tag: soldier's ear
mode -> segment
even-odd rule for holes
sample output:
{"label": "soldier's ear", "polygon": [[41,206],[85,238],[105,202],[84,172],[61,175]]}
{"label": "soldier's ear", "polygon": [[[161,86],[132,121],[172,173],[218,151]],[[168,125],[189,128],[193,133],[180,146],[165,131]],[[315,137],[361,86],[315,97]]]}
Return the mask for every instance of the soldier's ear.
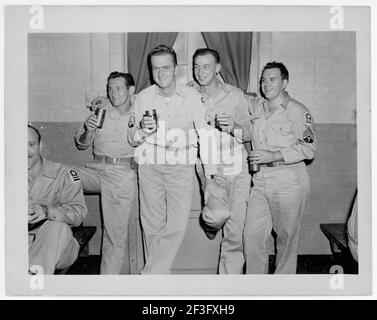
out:
{"label": "soldier's ear", "polygon": [[288,84],[288,80],[286,79],[284,79],[283,82],[283,87],[285,90]]}
{"label": "soldier's ear", "polygon": [[129,95],[133,95],[134,94],[136,89],[135,90],[135,86],[130,86],[128,90],[129,90]]}
{"label": "soldier's ear", "polygon": [[43,141],[40,141],[39,146],[39,152],[41,152],[43,148]]}
{"label": "soldier's ear", "polygon": [[217,63],[216,66],[216,70],[215,68],[216,72],[216,74],[217,76],[220,72],[221,68],[221,64]]}

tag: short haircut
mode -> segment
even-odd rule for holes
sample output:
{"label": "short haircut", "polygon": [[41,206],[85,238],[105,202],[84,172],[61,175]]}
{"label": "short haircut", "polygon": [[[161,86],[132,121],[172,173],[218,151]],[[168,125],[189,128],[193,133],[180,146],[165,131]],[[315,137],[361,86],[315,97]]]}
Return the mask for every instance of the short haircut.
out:
{"label": "short haircut", "polygon": [[195,60],[198,56],[211,55],[214,57],[216,63],[220,63],[220,58],[219,53],[215,50],[208,48],[200,48],[196,50],[193,56],[193,65],[195,62]]}
{"label": "short haircut", "polygon": [[281,74],[282,80],[288,80],[289,82],[289,73],[285,65],[281,62],[278,62],[274,61],[266,64],[263,69],[261,74],[263,75],[264,71],[268,69],[278,68],[280,70]]}
{"label": "short haircut", "polygon": [[28,128],[33,129],[36,134],[38,138],[38,144],[40,144],[41,139],[41,135],[38,130],[34,127],[32,125],[28,124]]}
{"label": "short haircut", "polygon": [[165,45],[161,44],[154,48],[150,51],[149,55],[150,65],[151,63],[151,57],[154,56],[163,55],[167,55],[165,54],[172,56],[175,67],[177,64],[177,57],[176,53],[173,48],[169,47]]}
{"label": "short haircut", "polygon": [[134,79],[130,73],[126,73],[115,71],[113,72],[111,72],[107,79],[107,87],[110,80],[111,79],[119,78],[120,77],[124,78],[127,89],[128,88],[132,86],[135,86],[135,82]]}

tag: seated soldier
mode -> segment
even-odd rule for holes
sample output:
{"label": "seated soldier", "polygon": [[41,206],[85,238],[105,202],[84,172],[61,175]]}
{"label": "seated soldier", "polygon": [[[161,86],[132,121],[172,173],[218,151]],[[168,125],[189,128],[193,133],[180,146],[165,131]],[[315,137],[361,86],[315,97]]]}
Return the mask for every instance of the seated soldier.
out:
{"label": "seated soldier", "polygon": [[78,257],[79,245],[77,241],[72,235],[71,226],[79,226],[83,221],[87,213],[81,182],[76,172],[62,164],[50,161],[41,156],[42,143],[40,134],[37,129],[28,125],[28,230],[29,256],[29,273],[53,274],[55,269],[61,269],[66,268],[73,264]]}

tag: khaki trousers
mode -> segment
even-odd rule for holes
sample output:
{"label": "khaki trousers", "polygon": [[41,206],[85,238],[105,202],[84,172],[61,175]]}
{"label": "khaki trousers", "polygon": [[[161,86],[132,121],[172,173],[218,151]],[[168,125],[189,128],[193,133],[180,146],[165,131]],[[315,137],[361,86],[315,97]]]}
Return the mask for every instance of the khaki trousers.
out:
{"label": "khaki trousers", "polygon": [[136,203],[137,201],[137,187],[136,174],[131,168],[129,164],[105,164],[98,162],[89,162],[85,167],[75,168],[82,181],[84,191],[96,193],[100,192],[104,227],[103,232],[102,257],[100,271],[101,274],[120,274],[125,259],[128,259],[128,223],[131,212],[137,209]]}
{"label": "khaki trousers", "polygon": [[227,190],[229,197],[229,207],[231,214],[230,218],[225,224],[223,228],[223,237],[221,245],[219,264],[219,274],[243,274],[245,262],[243,243],[243,233],[247,209],[247,201],[250,190],[251,177],[246,166],[243,169],[241,173],[235,176],[224,176],[228,181]]}
{"label": "khaki trousers", "polygon": [[72,265],[77,259],[79,251],[79,245],[77,241],[73,236],[70,226],[66,223],[46,220],[42,225],[28,232],[29,254],[29,270],[33,271],[34,267],[42,268],[44,274],[54,274],[54,269],[63,269]]}
{"label": "khaki trousers", "polygon": [[[249,173],[247,164],[244,164],[241,172],[237,175],[225,175],[221,172],[223,171],[221,166],[219,166],[219,173],[216,175],[221,175],[227,183],[223,185],[221,183],[219,186],[224,187],[228,196],[228,206],[231,215],[222,228],[223,232],[223,237],[221,242],[220,255],[218,269],[218,274],[243,274],[245,263],[243,241],[243,233],[247,209],[247,202],[250,190],[251,177]],[[204,187],[205,178],[201,163],[196,166],[196,167],[201,183],[203,189]]]}
{"label": "khaki trousers", "polygon": [[146,263],[141,274],[169,274],[173,263],[184,237],[187,227],[191,206],[193,185],[194,169],[194,165],[179,165],[150,164],[139,166],[140,206],[140,214],[144,237],[144,246],[146,259]]}
{"label": "khaki trousers", "polygon": [[276,273],[283,274],[292,274],[296,273],[297,263],[297,253],[300,225],[305,208],[309,190],[309,178],[304,161],[296,164],[270,168],[264,166],[253,178],[253,187],[249,196],[247,213],[245,225],[244,238],[246,265],[246,273],[251,274],[267,274],[269,263],[268,258],[269,254],[268,249],[268,242],[271,236],[272,227],[277,235]]}

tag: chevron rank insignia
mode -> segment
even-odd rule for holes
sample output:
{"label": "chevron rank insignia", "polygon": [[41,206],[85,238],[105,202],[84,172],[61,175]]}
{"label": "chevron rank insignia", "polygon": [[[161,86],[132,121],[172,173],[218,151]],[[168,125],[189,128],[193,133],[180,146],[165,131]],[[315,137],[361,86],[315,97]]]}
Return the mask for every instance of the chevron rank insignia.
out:
{"label": "chevron rank insignia", "polygon": [[69,173],[72,180],[74,182],[80,181],[80,178],[78,174],[75,170],[71,169],[70,171],[69,169]]}
{"label": "chevron rank insignia", "polygon": [[312,131],[308,126],[307,129],[304,131],[303,136],[303,140],[307,143],[313,143],[314,139],[314,135]]}

